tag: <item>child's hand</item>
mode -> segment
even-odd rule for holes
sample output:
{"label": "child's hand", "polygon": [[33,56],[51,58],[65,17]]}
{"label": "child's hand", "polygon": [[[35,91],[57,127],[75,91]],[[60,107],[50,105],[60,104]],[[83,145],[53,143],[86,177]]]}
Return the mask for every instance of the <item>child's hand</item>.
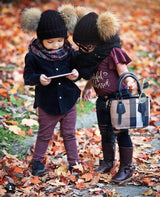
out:
{"label": "child's hand", "polygon": [[84,89],[82,96],[82,99],[86,101],[89,101],[91,97],[92,92],[92,88],[90,89]]}
{"label": "child's hand", "polygon": [[135,90],[136,90],[137,86],[137,84],[135,80],[131,77],[128,77],[126,83],[128,88],[131,93]]}
{"label": "child's hand", "polygon": [[51,80],[52,79],[48,79],[46,75],[42,74],[41,73],[40,79],[40,83],[44,86],[46,86],[50,84]]}
{"label": "child's hand", "polygon": [[75,69],[73,69],[72,72],[73,73],[65,77],[73,81],[77,79],[79,75],[78,71]]}

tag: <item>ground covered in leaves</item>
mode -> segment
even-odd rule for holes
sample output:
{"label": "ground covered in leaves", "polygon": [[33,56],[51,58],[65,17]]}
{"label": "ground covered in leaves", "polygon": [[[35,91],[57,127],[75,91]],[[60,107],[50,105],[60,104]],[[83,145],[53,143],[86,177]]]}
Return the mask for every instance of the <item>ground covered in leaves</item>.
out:
{"label": "ground covered in leaves", "polygon": [[[76,165],[75,170],[79,172],[79,176],[71,175],[67,170],[67,163],[65,151],[59,131],[56,132],[51,141],[44,161],[48,169],[46,173],[43,177],[32,176],[30,170],[30,163],[34,147],[32,146],[25,158],[21,159],[16,155],[9,154],[4,147],[9,143],[13,143],[8,136],[12,134],[14,138],[28,138],[34,134],[38,127],[36,113],[33,109],[33,100],[34,92],[32,87],[24,87],[23,80],[24,57],[27,51],[27,47],[32,35],[27,35],[22,32],[19,25],[20,13],[26,7],[39,7],[44,10],[53,8],[54,10],[65,1],[35,1],[23,0],[18,3],[12,4],[0,3],[0,45],[1,49],[0,58],[0,130],[1,134],[0,139],[0,144],[3,155],[0,159],[0,196],[62,196],[122,196],[115,191],[116,185],[111,182],[111,178],[118,169],[118,151],[116,154],[116,164],[109,174],[95,174],[94,169],[102,155],[100,141],[100,135],[97,126],[90,128],[79,128],[76,133],[79,153],[81,164]],[[148,81],[150,85],[144,92],[151,97],[151,115],[150,126],[144,129],[138,130],[132,130],[131,134],[134,145],[134,158],[133,162],[136,168],[134,175],[130,184],[132,186],[146,186],[147,189],[138,194],[141,196],[149,196],[160,197],[160,147],[159,143],[160,137],[160,94],[159,90],[160,80],[160,37],[159,33],[160,25],[160,0],[135,0],[131,1],[119,0],[114,0],[110,1],[104,0],[100,1],[92,0],[73,0],[69,1],[75,5],[88,6],[98,13],[107,10],[112,11],[118,15],[120,19],[120,34],[122,41],[122,46],[132,59],[132,63],[129,65],[129,69],[136,74],[139,79],[144,78]],[[85,107],[82,102],[81,108]]]}
{"label": "ground covered in leaves", "polygon": [[[44,162],[47,167],[47,170],[44,176],[40,177],[31,175],[30,167],[30,163],[32,156],[33,147],[31,148],[30,153],[25,159],[21,160],[17,159],[16,155],[11,155],[4,151],[5,157],[0,159],[1,164],[0,169],[1,182],[0,191],[1,196],[5,195],[6,191],[10,192],[10,196],[61,196],[124,196],[117,193],[114,188],[114,183],[112,183],[111,178],[118,169],[119,162],[118,161],[118,153],[116,153],[116,163],[115,168],[112,168],[111,172],[107,174],[99,174],[94,172],[95,165],[97,165],[100,158],[102,158],[100,142],[100,136],[98,128],[94,127],[95,128],[81,129],[77,130],[77,140],[79,153],[81,164],[77,164],[74,171],[78,172],[78,176],[71,174],[67,169],[67,161],[62,139],[59,132],[56,132],[50,143]],[[152,135],[151,132],[147,132],[148,136],[143,136],[136,132],[131,133],[134,144],[134,160],[133,162],[136,168],[132,181],[130,182],[130,186],[147,186],[145,190],[141,192],[141,195],[148,196],[159,196],[160,185],[159,184],[160,179],[159,168],[160,151],[158,146],[159,134]],[[156,135],[158,139],[154,139]]]}

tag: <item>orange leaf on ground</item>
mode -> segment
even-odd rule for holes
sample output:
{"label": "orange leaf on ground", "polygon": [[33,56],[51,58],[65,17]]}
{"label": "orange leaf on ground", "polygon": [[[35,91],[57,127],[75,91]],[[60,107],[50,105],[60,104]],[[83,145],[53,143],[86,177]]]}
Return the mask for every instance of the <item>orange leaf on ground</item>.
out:
{"label": "orange leaf on ground", "polygon": [[0,88],[0,95],[4,97],[7,97],[7,90],[2,88]]}
{"label": "orange leaf on ground", "polygon": [[39,176],[34,176],[34,177],[30,179],[30,181],[32,184],[36,184],[41,183],[41,182],[38,177]]}
{"label": "orange leaf on ground", "polygon": [[3,83],[1,84],[3,88],[10,88],[10,84],[5,82],[6,83]]}
{"label": "orange leaf on ground", "polygon": [[148,77],[150,75],[149,72],[148,72],[144,70],[141,72],[142,77]]}
{"label": "orange leaf on ground", "polygon": [[71,174],[70,179],[72,182],[76,182],[76,180],[75,176]]}
{"label": "orange leaf on ground", "polygon": [[86,187],[85,186],[85,185],[83,181],[79,182],[75,185],[75,189],[76,188],[80,190]]}
{"label": "orange leaf on ground", "polygon": [[87,173],[85,174],[81,177],[85,179],[85,181],[90,181],[93,177],[92,173]]}
{"label": "orange leaf on ground", "polygon": [[143,178],[142,181],[148,185],[152,182],[151,181],[149,178]]}
{"label": "orange leaf on ground", "polygon": [[33,129],[29,129],[27,132],[27,135],[32,135],[33,133]]}
{"label": "orange leaf on ground", "polygon": [[13,84],[14,83],[13,79],[7,79],[7,81],[8,83]]}
{"label": "orange leaf on ground", "polygon": [[3,116],[5,117],[3,118],[10,119],[12,118],[11,115],[7,114]]}
{"label": "orange leaf on ground", "polygon": [[25,131],[20,131],[18,135],[21,136],[25,136]]}
{"label": "orange leaf on ground", "polygon": [[12,125],[17,125],[19,124],[15,121],[9,120],[3,121],[7,124]]}
{"label": "orange leaf on ground", "polygon": [[52,147],[52,152],[54,153],[60,149],[61,148],[57,146],[53,146],[55,147]]}
{"label": "orange leaf on ground", "polygon": [[15,166],[11,166],[11,167],[13,170],[13,172],[22,173],[23,173],[23,169],[19,167]]}

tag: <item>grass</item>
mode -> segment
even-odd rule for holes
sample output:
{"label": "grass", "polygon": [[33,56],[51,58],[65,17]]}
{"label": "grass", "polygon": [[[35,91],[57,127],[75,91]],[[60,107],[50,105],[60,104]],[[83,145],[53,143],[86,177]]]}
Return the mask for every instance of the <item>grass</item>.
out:
{"label": "grass", "polygon": [[[25,147],[24,139],[25,139],[24,137],[17,135],[16,135],[12,132],[7,129],[4,129],[4,128],[0,126],[0,148],[1,146],[0,151],[0,156],[1,156],[5,155],[3,153],[3,149],[4,149],[10,154],[16,154],[15,152],[15,148],[13,147],[23,145]],[[19,158],[22,158],[22,154],[20,150],[18,157],[19,155]]]}
{"label": "grass", "polygon": [[[3,150],[5,150],[10,154],[16,154],[17,146],[19,149],[20,151],[18,152],[18,158],[22,158],[26,151],[27,151],[27,147],[24,140],[30,136],[20,136],[15,134],[8,129],[2,124],[0,124],[0,157],[2,157],[4,155]],[[25,101],[25,100],[20,98],[16,99],[15,97],[11,96],[10,96],[8,100],[6,99],[0,102],[0,120],[7,120],[17,122],[18,126],[24,131],[27,131],[28,128],[24,126],[19,125],[19,124],[22,120],[22,116],[19,110],[22,107],[23,110],[23,104]],[[25,118],[27,118],[28,114],[26,111],[24,119]],[[24,147],[21,149],[18,147]],[[23,111],[22,109],[21,112]]]}

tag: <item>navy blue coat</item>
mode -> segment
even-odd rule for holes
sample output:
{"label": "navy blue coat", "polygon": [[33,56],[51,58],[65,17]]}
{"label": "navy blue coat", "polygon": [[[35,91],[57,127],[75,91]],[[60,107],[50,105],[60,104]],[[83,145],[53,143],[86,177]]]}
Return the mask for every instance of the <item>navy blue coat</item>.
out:
{"label": "navy blue coat", "polygon": [[31,52],[28,52],[25,58],[24,78],[25,85],[28,85],[35,86],[35,97],[34,108],[39,107],[47,113],[50,114],[64,114],[68,112],[73,106],[76,102],[80,95],[80,90],[73,81],[70,80],[65,77],[58,78],[52,79],[51,83],[49,85],[45,86],[41,85],[40,80],[40,74],[44,74],[49,77],[50,76],[66,73],[70,72],[72,69],[70,65],[70,57],[61,61],[51,61],[43,59],[39,57],[35,54]]}

